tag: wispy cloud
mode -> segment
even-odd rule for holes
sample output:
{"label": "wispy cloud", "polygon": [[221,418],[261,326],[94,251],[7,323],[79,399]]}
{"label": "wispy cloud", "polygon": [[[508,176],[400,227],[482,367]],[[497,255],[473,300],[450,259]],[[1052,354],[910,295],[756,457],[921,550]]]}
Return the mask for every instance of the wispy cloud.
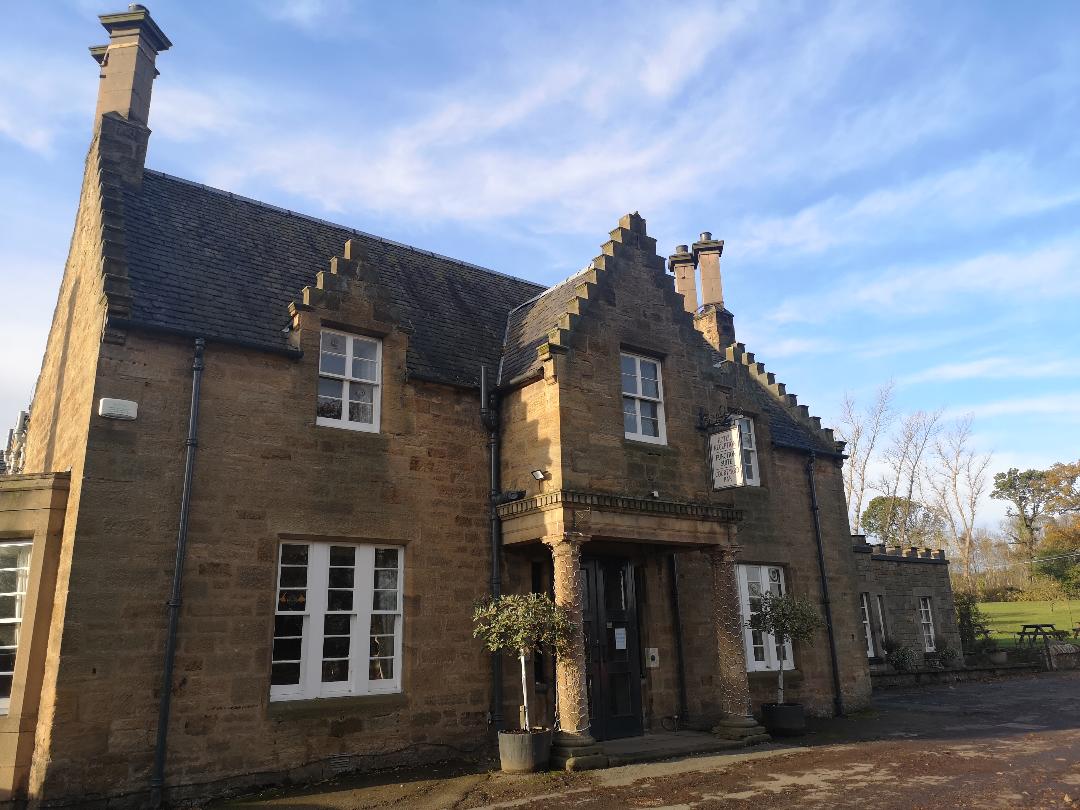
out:
{"label": "wispy cloud", "polygon": [[1030,358],[1002,356],[960,362],[940,364],[899,378],[898,382],[903,385],[932,382],[947,382],[982,379],[1033,379],[1074,377],[1080,375],[1080,362],[1073,360],[1056,360],[1032,362]]}
{"label": "wispy cloud", "polygon": [[[982,419],[1005,416],[1025,416],[1060,417],[1067,421],[1080,423],[1080,391],[1072,391],[973,403],[968,405],[951,407],[945,411],[945,418],[957,418],[969,414]],[[1071,454],[1074,449],[1067,451]]]}
{"label": "wispy cloud", "polygon": [[[84,124],[87,134],[96,92],[96,84],[88,80],[92,72],[86,63],[65,55],[42,60],[32,53],[18,49],[5,55],[10,68],[0,72],[0,137],[9,139],[25,149],[46,156],[53,155],[55,141],[65,130],[78,123]],[[11,64],[33,66],[24,70],[11,69]]]}

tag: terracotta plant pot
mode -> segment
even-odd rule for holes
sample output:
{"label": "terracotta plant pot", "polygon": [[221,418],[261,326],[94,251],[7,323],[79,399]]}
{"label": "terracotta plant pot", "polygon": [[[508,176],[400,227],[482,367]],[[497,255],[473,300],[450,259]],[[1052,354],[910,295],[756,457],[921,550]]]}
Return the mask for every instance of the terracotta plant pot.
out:
{"label": "terracotta plant pot", "polygon": [[529,773],[547,768],[552,742],[552,732],[549,728],[529,731],[500,731],[498,735],[501,766],[502,772],[513,773]]}
{"label": "terracotta plant pot", "polygon": [[797,736],[806,732],[806,719],[804,705],[795,703],[785,703],[781,704],[771,703],[762,705],[763,723],[770,734],[778,736]]}

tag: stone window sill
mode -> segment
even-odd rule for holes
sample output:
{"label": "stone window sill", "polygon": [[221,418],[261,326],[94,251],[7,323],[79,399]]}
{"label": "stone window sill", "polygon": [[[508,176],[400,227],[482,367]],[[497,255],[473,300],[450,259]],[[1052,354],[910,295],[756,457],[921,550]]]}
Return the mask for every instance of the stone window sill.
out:
{"label": "stone window sill", "polygon": [[361,714],[369,711],[373,713],[403,708],[409,703],[405,693],[392,693],[390,694],[356,695],[338,697],[283,701],[273,701],[268,704],[268,716],[272,719],[301,719],[334,717]]}

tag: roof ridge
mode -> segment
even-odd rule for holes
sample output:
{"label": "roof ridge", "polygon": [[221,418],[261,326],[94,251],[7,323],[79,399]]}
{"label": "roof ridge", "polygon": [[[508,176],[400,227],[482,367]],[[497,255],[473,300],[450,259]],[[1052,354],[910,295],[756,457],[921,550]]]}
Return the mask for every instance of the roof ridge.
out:
{"label": "roof ridge", "polygon": [[[345,230],[357,236],[365,237],[388,245],[406,249],[416,253],[440,259],[475,270],[542,288],[543,284],[459,259],[380,236],[346,225],[299,212],[250,197],[160,171],[146,168],[144,174],[155,175],[217,194],[256,205],[260,207],[289,215],[301,219]],[[544,293],[546,289],[542,289],[538,296]]]}

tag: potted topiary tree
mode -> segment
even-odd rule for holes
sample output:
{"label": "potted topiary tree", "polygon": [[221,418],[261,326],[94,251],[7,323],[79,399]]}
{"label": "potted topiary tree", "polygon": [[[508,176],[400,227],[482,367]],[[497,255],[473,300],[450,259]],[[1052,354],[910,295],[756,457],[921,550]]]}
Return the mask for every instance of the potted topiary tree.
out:
{"label": "potted topiary tree", "polygon": [[481,639],[490,651],[511,654],[520,660],[524,715],[524,729],[509,731],[500,730],[498,736],[502,771],[514,773],[533,772],[548,765],[553,731],[549,728],[532,728],[529,719],[529,688],[527,672],[527,659],[530,654],[545,646],[559,653],[565,652],[574,628],[566,611],[544,594],[504,595],[496,599],[489,598],[477,604],[474,611],[474,636]]}
{"label": "potted topiary tree", "polygon": [[[771,634],[781,650],[787,642],[810,643],[822,622],[814,606],[810,603],[790,595],[778,596],[767,592],[761,599],[756,611],[747,623],[752,629]],[[784,669],[781,661],[777,685],[777,702],[773,704],[767,703],[762,705],[763,721],[769,733],[780,735],[796,735],[805,732],[805,710],[802,704],[784,702]]]}

